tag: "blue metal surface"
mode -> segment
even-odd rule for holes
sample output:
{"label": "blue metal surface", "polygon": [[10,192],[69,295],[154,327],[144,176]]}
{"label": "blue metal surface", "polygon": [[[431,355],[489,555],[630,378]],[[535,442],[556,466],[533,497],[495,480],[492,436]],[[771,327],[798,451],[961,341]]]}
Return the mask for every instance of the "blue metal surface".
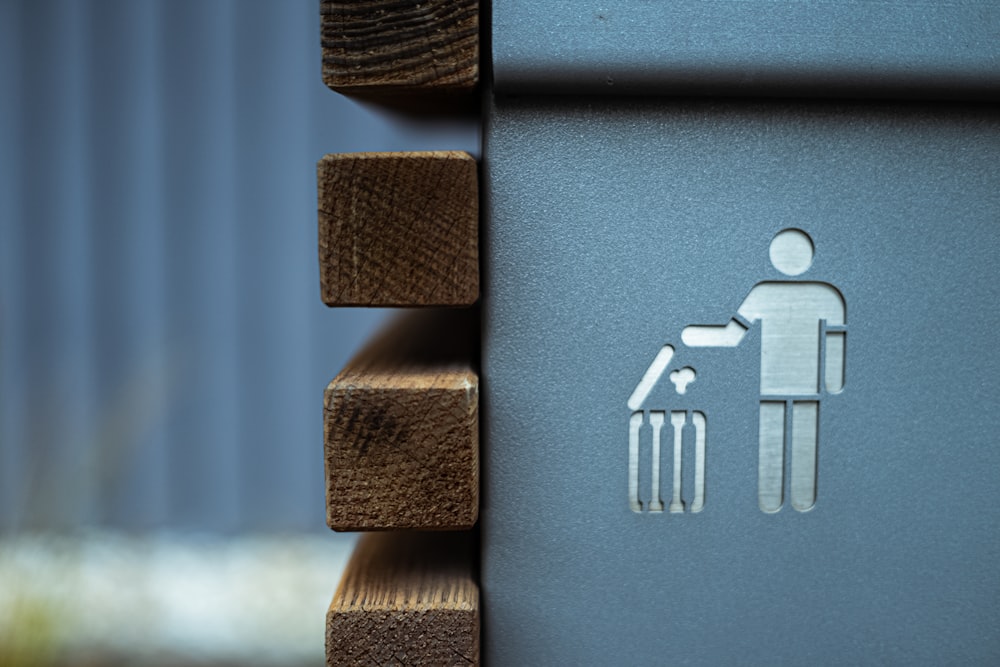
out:
{"label": "blue metal surface", "polygon": [[[484,661],[491,665],[996,664],[1000,659],[1000,428],[1000,310],[1000,166],[1000,114],[992,106],[718,102],[556,97],[497,99],[491,108],[485,153],[484,423],[483,536]],[[770,265],[769,242],[785,227],[805,230],[815,246],[815,259],[800,279],[827,282],[838,289],[847,307],[846,385],[840,394],[819,393],[818,498],[810,512],[788,506],[769,514],[758,508],[758,406],[761,396],[761,330],[756,322],[736,348],[691,348],[681,342],[688,324],[725,324],[758,282],[793,280]],[[707,416],[706,501],[701,513],[636,513],[629,506],[630,395],[665,343],[677,349],[663,373],[691,365],[698,375],[682,397],[664,380],[651,389],[646,408],[701,411]],[[661,444],[661,484],[669,484],[672,442],[665,429]],[[651,499],[648,467],[638,477],[644,504]],[[501,49],[511,44],[500,23]]]}
{"label": "blue metal surface", "polygon": [[497,90],[506,93],[776,95],[794,97],[815,96],[996,98],[1000,92],[1000,6],[992,0],[951,0],[944,2],[905,0],[858,2],[787,0],[673,0],[666,2],[623,0],[611,3],[600,0],[496,0],[492,5],[494,82]]}

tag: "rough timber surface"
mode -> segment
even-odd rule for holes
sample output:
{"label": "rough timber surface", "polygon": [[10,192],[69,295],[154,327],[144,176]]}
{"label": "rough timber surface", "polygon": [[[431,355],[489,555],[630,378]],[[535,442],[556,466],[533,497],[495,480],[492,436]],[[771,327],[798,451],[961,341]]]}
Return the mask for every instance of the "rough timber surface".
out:
{"label": "rough timber surface", "polygon": [[478,176],[476,160],[463,151],[334,154],[325,156],[318,164],[318,237],[322,299],[329,306],[450,306],[471,305],[479,296],[478,230]]}
{"label": "rough timber surface", "polygon": [[473,352],[478,342],[477,310],[416,310],[401,316],[342,370],[326,389],[324,419],[328,525],[335,530],[374,530],[407,529],[458,530],[472,527],[478,518],[479,474],[478,376],[474,368]]}
{"label": "rough timber surface", "polygon": [[323,79],[329,87],[341,93],[364,97],[421,96],[472,92],[479,80],[479,10],[477,0],[423,0],[419,2],[394,0],[321,0],[321,41],[323,53]]}
{"label": "rough timber surface", "polygon": [[480,624],[478,588],[473,578],[473,552],[470,534],[383,534],[367,534],[360,541],[348,565],[328,611],[326,633],[327,665],[351,665],[478,665]]}

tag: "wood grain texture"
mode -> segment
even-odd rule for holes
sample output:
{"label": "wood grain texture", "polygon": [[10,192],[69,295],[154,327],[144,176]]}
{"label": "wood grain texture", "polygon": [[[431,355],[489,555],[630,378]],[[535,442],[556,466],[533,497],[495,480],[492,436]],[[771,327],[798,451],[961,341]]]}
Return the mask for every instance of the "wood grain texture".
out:
{"label": "wood grain texture", "polygon": [[330,154],[318,162],[319,242],[321,292],[323,301],[329,306],[445,306],[472,305],[479,296],[478,228],[478,176],[476,160],[465,152],[445,151],[437,152]]}
{"label": "wood grain texture", "polygon": [[480,642],[479,592],[473,577],[474,552],[470,534],[368,534],[361,539],[348,565],[328,611],[326,635],[327,664],[331,666],[354,665],[430,665],[439,666],[479,664]]}
{"label": "wood grain texture", "polygon": [[328,525],[335,530],[372,530],[409,529],[455,530],[473,527],[478,517],[479,483],[478,375],[474,369],[473,351],[478,347],[478,312],[474,309],[458,310],[412,311],[396,319],[386,332],[361,351],[329,385],[325,393],[324,426]]}
{"label": "wood grain texture", "polygon": [[474,90],[479,78],[479,10],[477,0],[321,0],[321,37],[324,82],[331,88],[341,93],[365,97],[420,96],[443,94],[467,93]]}

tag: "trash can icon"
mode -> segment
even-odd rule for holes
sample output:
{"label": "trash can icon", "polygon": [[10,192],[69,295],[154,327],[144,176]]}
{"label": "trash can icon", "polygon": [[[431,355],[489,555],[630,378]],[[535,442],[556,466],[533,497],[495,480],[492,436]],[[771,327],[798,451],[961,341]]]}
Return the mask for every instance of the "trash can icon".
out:
{"label": "trash can icon", "polygon": [[[648,368],[627,402],[631,414],[629,420],[628,487],[629,505],[633,512],[660,513],[664,511],[663,471],[669,469],[670,487],[668,511],[676,514],[685,512],[698,513],[705,507],[705,465],[707,417],[703,411],[685,407],[688,386],[697,378],[696,370],[688,365],[667,372],[674,357],[674,346],[664,345]],[[674,386],[676,402],[669,406],[644,407],[652,391],[665,375]],[[649,500],[644,504],[640,496],[641,467],[649,465],[650,475]],[[684,471],[691,464],[691,449],[694,455],[694,489],[683,489]],[[664,429],[669,425],[672,444],[672,456],[663,458]],[[641,457],[640,453],[648,449],[641,444],[644,434],[649,440],[648,457]]]}

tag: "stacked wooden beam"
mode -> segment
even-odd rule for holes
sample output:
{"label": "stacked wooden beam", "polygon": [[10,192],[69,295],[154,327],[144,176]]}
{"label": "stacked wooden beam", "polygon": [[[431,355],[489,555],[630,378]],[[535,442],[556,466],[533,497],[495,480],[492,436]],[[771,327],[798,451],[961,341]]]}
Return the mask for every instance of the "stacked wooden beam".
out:
{"label": "stacked wooden beam", "polygon": [[[328,384],[324,404],[325,461],[328,523],[333,530],[373,531],[361,539],[335,594],[327,616],[327,661],[329,665],[405,664],[410,665],[479,664],[479,592],[474,578],[477,545],[473,531],[479,507],[478,340],[478,173],[476,161],[466,153],[444,152],[339,154],[325,156],[318,165],[320,275],[322,299],[328,306],[412,307],[371,342]],[[477,0],[351,0],[321,0],[324,81],[336,91],[420,111],[464,109],[474,102],[479,73]]]}

